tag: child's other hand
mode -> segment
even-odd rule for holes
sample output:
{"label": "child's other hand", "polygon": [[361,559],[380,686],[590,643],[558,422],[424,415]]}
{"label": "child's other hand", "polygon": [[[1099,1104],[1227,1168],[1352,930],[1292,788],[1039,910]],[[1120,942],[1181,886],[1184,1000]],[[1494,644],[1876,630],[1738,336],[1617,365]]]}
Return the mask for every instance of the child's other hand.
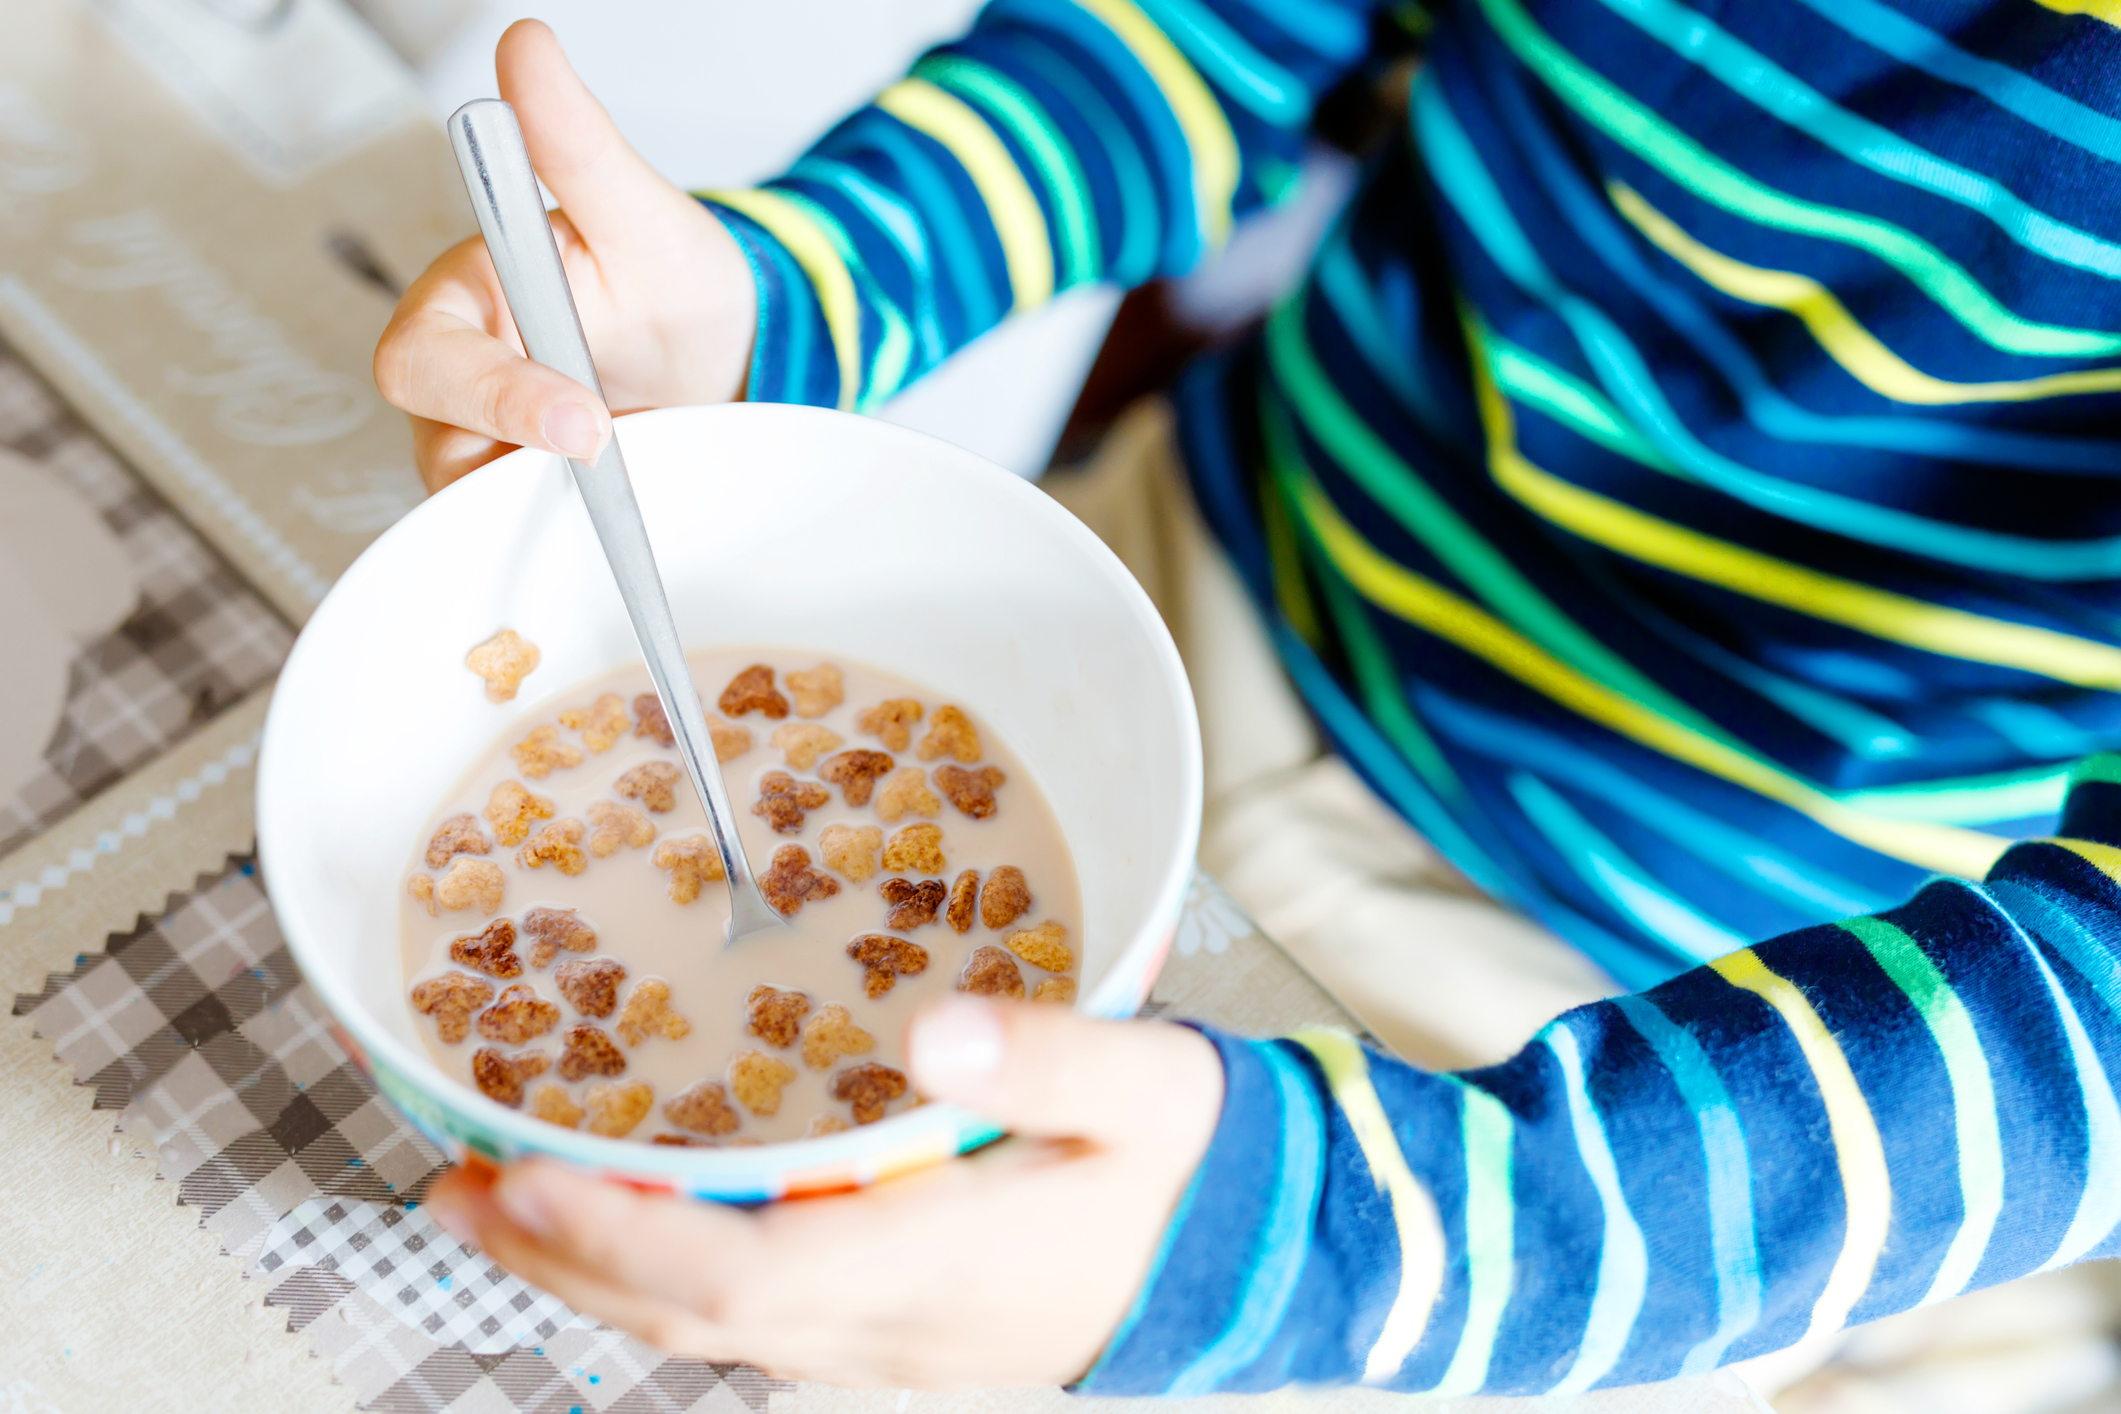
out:
{"label": "child's other hand", "polygon": [[[619,410],[723,401],[739,395],[747,373],[756,314],[755,290],[748,265],[734,239],[702,204],[667,181],[640,159],[574,72],[549,28],[526,19],[507,30],[495,51],[500,93],[514,106],[535,169],[563,208],[551,218],[579,314],[612,407]],[[610,434],[610,413],[589,389],[526,358],[483,242],[475,236],[444,254],[406,291],[377,349],[373,373],[384,397],[413,416],[416,463],[431,492],[521,444],[592,459]]]}
{"label": "child's other hand", "polygon": [[1059,1008],[953,998],[924,1012],[913,1025],[910,1067],[922,1093],[974,1107],[1021,1136],[975,1156],[845,1195],[783,1203],[748,1212],[639,1192],[540,1162],[514,1166],[495,1181],[454,1170],[429,1198],[448,1229],[475,1239],[501,1264],[587,1313],[672,1352],[758,1365],[777,1375],[849,1385],[939,1388],[1059,1384],[1083,1375],[1114,1331],[1148,1272],[1162,1235],[1215,1130],[1222,1097],[1221,1063],[1205,1038],[1175,1025],[1093,1022]]}

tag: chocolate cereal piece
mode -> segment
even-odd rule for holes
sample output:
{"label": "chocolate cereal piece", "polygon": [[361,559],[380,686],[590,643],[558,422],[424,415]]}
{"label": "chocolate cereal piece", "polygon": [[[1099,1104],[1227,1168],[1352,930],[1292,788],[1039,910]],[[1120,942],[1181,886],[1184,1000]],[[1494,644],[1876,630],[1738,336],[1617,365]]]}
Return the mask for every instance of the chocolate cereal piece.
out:
{"label": "chocolate cereal piece", "polygon": [[794,770],[809,770],[827,753],[834,751],[843,744],[844,739],[826,727],[813,723],[788,722],[777,728],[770,739],[771,746],[783,750],[785,763]]}
{"label": "chocolate cereal piece", "polygon": [[458,856],[434,886],[434,898],[442,908],[452,911],[476,908],[481,913],[490,915],[499,911],[505,890],[505,875],[498,864],[485,860],[476,860]]}
{"label": "chocolate cereal piece", "polygon": [[560,965],[554,973],[555,982],[562,995],[580,1015],[599,1019],[609,1017],[616,1008],[618,987],[627,975],[625,967],[612,958],[573,959]]}
{"label": "chocolate cereal piece", "polygon": [[773,671],[768,665],[754,664],[739,672],[730,682],[718,699],[717,707],[726,717],[739,718],[755,710],[770,719],[778,720],[788,715],[788,701],[773,687]]}
{"label": "chocolate cereal piece", "polygon": [[532,987],[519,983],[505,988],[493,1006],[479,1015],[476,1025],[480,1036],[486,1040],[509,1045],[520,1045],[549,1033],[558,1025],[560,1017],[558,1006],[541,998]]}
{"label": "chocolate cereal piece", "polygon": [[589,838],[590,852],[598,858],[607,857],[623,847],[643,848],[655,839],[657,830],[639,808],[606,801],[595,801],[589,806],[587,812],[592,828]]}
{"label": "chocolate cereal piece", "polygon": [[1074,979],[1069,977],[1048,977],[1039,982],[1033,992],[1031,999],[1036,1002],[1063,1004],[1072,1004],[1077,994],[1077,985]]}
{"label": "chocolate cereal piece", "polygon": [[977,762],[982,754],[981,742],[976,729],[966,714],[954,705],[942,705],[936,710],[929,729],[920,743],[917,754],[921,760],[930,761],[949,755],[959,762],[968,764]]}
{"label": "chocolate cereal piece", "polygon": [[754,1114],[764,1117],[776,1115],[780,1106],[782,1088],[797,1077],[798,1072],[783,1061],[754,1050],[740,1051],[730,1059],[728,1070],[728,1078],[731,1091],[739,1101]]}
{"label": "chocolate cereal piece", "polygon": [[978,873],[974,870],[964,870],[951,887],[945,910],[945,918],[951,928],[961,934],[968,932],[975,918],[977,909]]}
{"label": "chocolate cereal piece", "polygon": [[997,809],[994,791],[1006,782],[1006,775],[999,769],[989,765],[974,772],[955,765],[946,765],[935,769],[934,778],[937,786],[955,807],[970,818],[983,819],[991,817]]}
{"label": "chocolate cereal piece", "polygon": [[805,718],[816,718],[824,715],[844,700],[844,681],[840,668],[828,663],[822,663],[813,669],[793,671],[784,675],[789,692],[793,699],[796,715]]}
{"label": "chocolate cereal piece", "polygon": [[673,902],[683,905],[697,901],[704,883],[724,879],[726,874],[720,855],[712,841],[703,834],[662,840],[650,860],[653,866],[670,872],[668,895]]}
{"label": "chocolate cereal piece", "polygon": [[926,969],[930,958],[927,951],[915,943],[886,934],[862,934],[851,940],[845,949],[848,955],[865,967],[865,994],[873,1000],[893,990],[897,977],[918,975]]}
{"label": "chocolate cereal piece", "polygon": [[864,1063],[844,1070],[833,1078],[831,1093],[835,1099],[851,1103],[853,1117],[857,1125],[872,1124],[883,1117],[886,1104],[903,1096],[907,1088],[907,1079],[901,1071],[875,1063]]}
{"label": "chocolate cereal piece", "polygon": [[497,1102],[512,1108],[520,1106],[526,1082],[545,1072],[552,1062],[544,1051],[526,1051],[510,1056],[493,1047],[482,1047],[473,1054],[471,1066],[474,1081],[481,1092]]}
{"label": "chocolate cereal piece", "polygon": [[477,818],[467,812],[451,817],[443,822],[432,837],[425,853],[425,862],[430,869],[443,869],[454,856],[461,854],[486,855],[492,846],[479,829]]}
{"label": "chocolate cereal piece", "polygon": [[816,1138],[849,1130],[852,1126],[838,1116],[821,1114],[813,1117],[805,1133],[805,1138]]}
{"label": "chocolate cereal piece", "polygon": [[534,728],[526,738],[510,749],[522,774],[533,779],[544,779],[555,769],[571,768],[580,764],[584,758],[581,748],[560,739],[558,727],[548,723]]}
{"label": "chocolate cereal piece", "polygon": [[917,823],[895,831],[883,850],[883,867],[888,870],[906,870],[926,874],[941,874],[948,865],[941,848],[942,833],[938,825]]}
{"label": "chocolate cereal piece", "polygon": [[595,753],[605,752],[618,742],[633,726],[623,699],[616,693],[601,694],[588,708],[573,708],[562,711],[558,719],[561,726],[578,731],[589,750]]}
{"label": "chocolate cereal piece", "polygon": [[1072,969],[1075,960],[1072,951],[1065,943],[1066,929],[1056,921],[1047,920],[1033,929],[1010,934],[1004,940],[1005,946],[1029,963],[1047,972],[1064,973]]}
{"label": "chocolate cereal piece", "polygon": [[768,870],[758,880],[761,891],[768,902],[785,916],[799,912],[805,900],[831,898],[840,890],[837,882],[828,875],[812,868],[808,851],[798,845],[785,845],[776,850]]}
{"label": "chocolate cereal piece", "polygon": [[856,726],[859,731],[879,738],[891,751],[905,751],[911,742],[911,724],[920,721],[924,714],[923,706],[915,699],[899,698],[885,701],[874,707],[862,709],[857,715]]}
{"label": "chocolate cereal piece", "polygon": [[459,972],[451,972],[416,984],[411,991],[411,1000],[417,1012],[435,1017],[439,1039],[446,1044],[458,1044],[468,1037],[472,1014],[492,1000],[495,990],[488,981]]}
{"label": "chocolate cereal piece", "polygon": [[457,938],[449,944],[449,955],[452,961],[489,976],[506,980],[520,976],[524,968],[514,950],[517,937],[515,925],[507,919],[496,919],[476,935]]}
{"label": "chocolate cereal piece", "polygon": [[663,1107],[664,1116],[672,1125],[696,1134],[720,1136],[734,1132],[741,1124],[741,1116],[730,1106],[728,1093],[720,1082],[701,1080],[666,1102]]}
{"label": "chocolate cereal piece", "polygon": [[877,827],[833,824],[822,829],[819,839],[820,854],[825,864],[853,882],[861,884],[878,871],[877,854],[883,843],[883,831]]}
{"label": "chocolate cereal piece", "polygon": [[829,791],[815,782],[796,780],[785,772],[775,771],[765,774],[760,783],[760,799],[753,804],[751,813],[766,819],[774,831],[781,833],[799,833],[803,827],[806,811],[819,808],[829,803]]}
{"label": "chocolate cereal piece", "polygon": [[537,645],[505,628],[471,650],[465,659],[466,667],[485,680],[487,698],[495,704],[513,699],[523,678],[536,668],[541,657]]}
{"label": "chocolate cereal piece", "polygon": [[620,1074],[626,1069],[626,1058],[615,1041],[597,1026],[587,1023],[575,1023],[561,1033],[562,1051],[558,1064],[558,1072],[567,1082],[579,1081],[592,1075],[609,1076]]}
{"label": "chocolate cereal piece", "polygon": [[822,1007],[804,1023],[801,1034],[801,1052],[805,1065],[812,1069],[827,1069],[842,1057],[869,1053],[874,1047],[874,1037],[854,1023],[847,1007],[837,1002]]}
{"label": "chocolate cereal piece", "polygon": [[1033,901],[1023,871],[1014,865],[1002,865],[991,872],[980,896],[981,921],[989,928],[998,930],[1009,925],[1028,911]]}
{"label": "chocolate cereal piece", "polygon": [[790,990],[786,991],[762,984],[753,989],[745,1003],[747,1028],[753,1035],[777,1048],[785,1048],[796,1042],[803,1017],[810,1011],[810,1000],[804,992]]}
{"label": "chocolate cereal piece", "polygon": [[550,862],[563,876],[577,876],[585,871],[589,858],[581,846],[587,829],[582,822],[574,819],[563,819],[550,822],[520,847],[516,856],[519,866],[528,869],[537,869]]}
{"label": "chocolate cereal piece", "polygon": [[613,789],[621,797],[638,800],[652,813],[667,813],[676,805],[675,787],[682,774],[679,765],[663,761],[650,761],[628,770],[614,781]]}
{"label": "chocolate cereal piece", "polygon": [[576,1129],[585,1115],[584,1109],[574,1103],[563,1086],[548,1083],[539,1087],[532,1101],[530,1113],[536,1118],[565,1129]]}
{"label": "chocolate cereal piece", "polygon": [[917,884],[902,878],[892,878],[880,885],[880,893],[890,908],[886,922],[887,927],[906,933],[934,922],[945,900],[948,888],[938,879],[924,880]]}
{"label": "chocolate cereal piece", "polygon": [[503,846],[516,846],[529,836],[535,821],[553,818],[554,805],[550,799],[537,796],[516,781],[506,780],[495,787],[483,812],[486,820],[493,828],[497,842]]}
{"label": "chocolate cereal piece", "polygon": [[653,692],[636,695],[632,705],[636,723],[634,730],[635,736],[649,739],[666,748],[675,746],[675,737],[666,713],[657,695]]}
{"label": "chocolate cereal piece", "polygon": [[1014,959],[1000,949],[992,946],[982,946],[975,949],[966,962],[957,984],[957,990],[977,995],[1023,999],[1025,992],[1021,973]]}
{"label": "chocolate cereal piece", "polygon": [[932,818],[940,812],[940,800],[926,787],[924,771],[917,767],[904,767],[893,772],[884,782],[877,798],[876,813],[884,822],[893,823],[909,814]]}
{"label": "chocolate cereal piece", "polygon": [[540,970],[549,964],[558,951],[587,952],[594,949],[597,939],[596,932],[573,911],[538,906],[525,912],[520,931],[532,940],[530,966]]}
{"label": "chocolate cereal piece", "polygon": [[821,779],[841,786],[846,803],[851,807],[861,807],[869,803],[877,779],[893,770],[895,763],[890,754],[863,749],[854,749],[831,756],[817,771]]}
{"label": "chocolate cereal piece", "polygon": [[669,1007],[670,989],[666,981],[649,976],[636,983],[620,1012],[615,1028],[627,1045],[638,1046],[652,1035],[672,1040],[681,1039],[691,1031],[690,1022]]}
{"label": "chocolate cereal piece", "polygon": [[588,1132],[606,1137],[621,1138],[630,1133],[652,1111],[654,1088],[644,1080],[620,1083],[605,1082],[590,1086],[584,1094],[584,1102],[589,1114]]}

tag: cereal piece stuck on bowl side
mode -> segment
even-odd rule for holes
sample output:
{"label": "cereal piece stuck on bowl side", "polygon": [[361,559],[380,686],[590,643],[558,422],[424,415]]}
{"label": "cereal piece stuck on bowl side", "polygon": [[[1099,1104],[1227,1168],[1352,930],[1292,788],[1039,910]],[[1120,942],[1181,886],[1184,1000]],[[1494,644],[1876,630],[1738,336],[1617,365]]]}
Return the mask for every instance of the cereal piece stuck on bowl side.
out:
{"label": "cereal piece stuck on bowl side", "polygon": [[1004,941],[1005,945],[1020,958],[1047,972],[1064,973],[1072,969],[1075,960],[1072,951],[1065,943],[1066,930],[1060,923],[1049,919],[1032,929],[1009,934]]}
{"label": "cereal piece stuck on bowl side", "polygon": [[466,667],[485,680],[488,700],[497,703],[513,700],[523,678],[538,666],[540,653],[536,645],[505,627],[489,639],[470,650],[465,660]]}
{"label": "cereal piece stuck on bowl side", "polygon": [[862,934],[850,941],[846,948],[848,956],[865,966],[865,994],[871,999],[879,998],[892,990],[897,977],[918,975],[926,969],[930,958],[925,949],[910,941],[885,934]]}
{"label": "cereal piece stuck on bowl side", "polygon": [[520,847],[516,856],[519,866],[528,869],[537,869],[550,862],[563,876],[577,876],[585,871],[589,858],[581,846],[586,830],[582,822],[574,819],[563,819],[550,822]]}
{"label": "cereal piece stuck on bowl side", "polygon": [[565,769],[577,766],[585,759],[581,749],[561,739],[557,726],[547,723],[534,728],[526,738],[510,749],[523,776],[543,780],[555,769]]}
{"label": "cereal piece stuck on bowl side", "polygon": [[956,765],[946,765],[935,769],[935,780],[938,787],[957,809],[970,818],[984,820],[996,812],[995,790],[1006,782],[1006,774],[991,765],[972,772]]}
{"label": "cereal piece stuck on bowl side", "polygon": [[607,857],[623,847],[642,848],[655,840],[657,829],[637,807],[620,805],[607,801],[597,801],[590,804],[587,811],[592,828],[589,838],[590,852],[598,858]]}
{"label": "cereal piece stuck on bowl side", "polygon": [[666,813],[674,809],[676,802],[675,788],[682,775],[681,768],[672,762],[651,761],[632,768],[616,779],[612,788],[621,797],[638,800],[652,813]]}
{"label": "cereal piece stuck on bowl side", "polygon": [[453,816],[443,822],[432,837],[425,853],[425,861],[429,869],[443,869],[452,858],[460,854],[484,855],[490,852],[491,844],[479,829],[477,818],[468,813]]}
{"label": "cereal piece stuck on bowl side", "polygon": [[741,1124],[741,1117],[730,1105],[727,1091],[720,1082],[701,1080],[666,1102],[663,1107],[664,1116],[674,1126],[697,1134],[720,1136],[734,1132]]}
{"label": "cereal piece stuck on bowl side", "polygon": [[1012,865],[1002,865],[991,872],[980,896],[981,921],[989,928],[998,930],[1009,925],[1027,912],[1033,903],[1025,875],[1021,869]]}
{"label": "cereal piece stuck on bowl side", "polygon": [[829,803],[829,792],[823,786],[811,781],[798,781],[785,772],[773,771],[766,774],[760,781],[760,798],[752,806],[751,813],[766,819],[773,830],[779,833],[799,833],[803,828],[806,811],[820,808]]}
{"label": "cereal piece stuck on bowl side", "polygon": [[545,968],[560,950],[585,953],[594,949],[598,939],[594,929],[578,917],[576,911],[537,906],[527,911],[522,919],[521,932],[532,939],[530,965],[535,969]]}
{"label": "cereal piece stuck on bowl side", "polygon": [[879,738],[891,751],[905,751],[911,743],[911,725],[923,719],[924,710],[920,702],[910,697],[886,700],[874,707],[864,708],[857,714],[856,725],[859,731]]}
{"label": "cereal piece stuck on bowl side", "polygon": [[773,687],[773,671],[767,664],[754,664],[739,672],[724,689],[716,704],[723,715],[730,718],[741,717],[755,710],[770,719],[778,720],[788,715],[788,701]]}
{"label": "cereal piece stuck on bowl side", "polygon": [[627,1045],[638,1046],[652,1035],[676,1041],[690,1033],[691,1023],[669,1007],[670,987],[662,978],[646,977],[635,984],[620,1013],[615,1028]]}
{"label": "cereal piece stuck on bowl side", "polygon": [[488,981],[462,973],[452,972],[416,984],[411,991],[412,1004],[420,1014],[434,1016],[439,1039],[446,1044],[458,1044],[469,1035],[472,1013],[485,1006],[493,999],[494,989]]}
{"label": "cereal piece stuck on bowl side", "polygon": [[530,1113],[536,1118],[565,1129],[577,1129],[586,1112],[573,1102],[564,1087],[549,1083],[539,1087],[532,1101]]}
{"label": "cereal piece stuck on bowl side", "polygon": [[883,852],[883,867],[887,870],[906,870],[924,874],[939,875],[947,868],[947,862],[941,848],[942,832],[937,825],[916,822],[893,833]]}
{"label": "cereal piece stuck on bowl side", "polygon": [[886,1104],[903,1096],[908,1088],[903,1072],[875,1063],[864,1063],[844,1070],[833,1078],[831,1093],[835,1099],[851,1102],[853,1118],[858,1125],[872,1124],[883,1117]]}
{"label": "cereal piece stuck on bowl side", "polygon": [[602,753],[608,750],[632,729],[633,723],[626,709],[624,699],[615,693],[603,693],[588,708],[570,708],[561,712],[558,719],[561,726],[578,731],[591,752]]}
{"label": "cereal piece stuck on bowl side", "polygon": [[554,801],[533,794],[518,782],[509,779],[496,785],[484,810],[484,816],[494,830],[497,842],[503,846],[515,846],[527,838],[535,821],[551,819],[554,813]]}
{"label": "cereal piece stuck on bowl side", "polygon": [[551,1032],[559,1024],[560,1012],[556,1005],[539,997],[533,987],[518,983],[505,988],[494,1005],[479,1016],[476,1025],[481,1037],[492,1042],[518,1046]]}
{"label": "cereal piece stuck on bowl side", "polygon": [[860,807],[869,804],[877,779],[892,771],[896,762],[889,754],[865,749],[854,749],[831,756],[817,771],[822,780],[841,785],[846,803],[851,807]]}
{"label": "cereal piece stuck on bowl side", "polygon": [[795,770],[809,770],[825,755],[841,746],[844,739],[830,729],[814,723],[788,722],[777,728],[770,739],[771,746],[783,750],[785,764]]}
{"label": "cereal piece stuck on bowl side", "polygon": [[736,1053],[729,1062],[728,1078],[731,1091],[744,1106],[757,1116],[768,1117],[778,1114],[782,1088],[797,1077],[798,1072],[783,1061],[754,1050],[747,1050]]}
{"label": "cereal piece stuck on bowl side", "polygon": [[584,1094],[584,1102],[590,1116],[588,1131],[604,1137],[622,1138],[636,1128],[653,1108],[654,1089],[647,1081],[620,1083],[605,1082],[590,1086]]}
{"label": "cereal piece stuck on bowl side", "polygon": [[874,1037],[854,1023],[847,1007],[837,1002],[821,1007],[804,1025],[801,1034],[801,1051],[805,1065],[816,1070],[827,1069],[842,1057],[869,1053],[874,1047]]}
{"label": "cereal piece stuck on bowl side", "polygon": [[890,907],[885,926],[905,933],[934,922],[947,896],[947,887],[938,879],[928,879],[917,883],[901,878],[891,878],[880,885],[880,894]]}
{"label": "cereal piece stuck on bowl side", "polygon": [[652,740],[666,748],[675,746],[675,737],[666,713],[657,695],[652,692],[636,695],[632,705],[636,721],[634,736]]}
{"label": "cereal piece stuck on bowl side", "polygon": [[1016,963],[1008,954],[993,946],[981,946],[973,951],[962,970],[956,990],[977,995],[1003,997],[1021,1000],[1025,994],[1021,973]]}
{"label": "cereal piece stuck on bowl side", "polygon": [[785,1048],[797,1041],[803,1017],[811,1010],[808,995],[799,991],[784,991],[762,983],[752,990],[745,1002],[747,1027],[751,1034],[777,1048]]}
{"label": "cereal piece stuck on bowl side", "polygon": [[817,1138],[849,1130],[852,1126],[846,1121],[837,1116],[821,1114],[813,1117],[805,1133],[805,1138]]}
{"label": "cereal piece stuck on bowl side", "polygon": [[854,883],[863,883],[878,872],[877,854],[883,843],[883,833],[879,827],[831,824],[822,829],[819,840],[820,854],[825,864]]}
{"label": "cereal piece stuck on bowl side", "polygon": [[822,663],[813,669],[793,671],[784,675],[789,692],[793,698],[796,715],[805,718],[816,718],[824,715],[844,700],[844,681],[840,668],[828,663]]}
{"label": "cereal piece stuck on bowl side", "polygon": [[457,911],[474,908],[484,914],[491,915],[499,911],[505,891],[505,875],[497,863],[458,856],[434,886],[434,897],[444,910]]}
{"label": "cereal piece stuck on bowl side", "polygon": [[885,780],[877,798],[876,813],[884,822],[893,823],[909,814],[932,818],[940,812],[940,800],[925,785],[925,773],[919,768],[910,766],[896,770]]}
{"label": "cereal piece stuck on bowl side", "polygon": [[618,987],[628,975],[625,967],[615,960],[607,958],[571,960],[560,965],[554,972],[555,982],[562,995],[580,1015],[599,1019],[609,1017],[616,1008]]}
{"label": "cereal piece stuck on bowl side", "polygon": [[726,873],[718,851],[712,841],[703,834],[662,840],[651,858],[652,866],[671,872],[668,894],[673,902],[682,905],[697,901],[704,883],[725,879]]}
{"label": "cereal piece stuck on bowl side", "polygon": [[430,917],[438,917],[440,911],[435,898],[435,884],[431,876],[424,874],[414,874],[408,880],[408,893],[416,901],[422,905]]}
{"label": "cereal piece stuck on bowl side", "polygon": [[768,870],[758,880],[762,894],[771,905],[785,916],[797,913],[806,900],[832,898],[839,890],[838,883],[828,875],[812,868],[807,850],[797,845],[785,845],[776,850]]}
{"label": "cereal piece stuck on bowl side", "polygon": [[627,1064],[624,1054],[610,1036],[598,1027],[588,1023],[575,1023],[561,1034],[562,1051],[557,1068],[563,1079],[573,1082],[595,1075],[610,1076],[622,1073]]}
{"label": "cereal piece stuck on bowl side", "polygon": [[1062,1004],[1072,1004],[1077,995],[1077,984],[1073,978],[1062,976],[1043,979],[1037,984],[1031,999],[1036,1002]]}
{"label": "cereal piece stuck on bowl side", "polygon": [[506,919],[496,919],[475,935],[456,938],[450,943],[448,951],[452,961],[494,978],[511,979],[521,975],[523,967],[514,950],[517,939],[516,925]]}
{"label": "cereal piece stuck on bowl side", "polygon": [[982,755],[982,746],[976,729],[966,714],[954,705],[942,705],[936,710],[929,729],[919,745],[917,754],[923,761],[932,761],[948,754],[960,763],[976,763]]}
{"label": "cereal piece stuck on bowl side", "polygon": [[969,930],[976,917],[979,875],[976,870],[969,869],[962,872],[951,887],[945,910],[946,921],[955,932],[962,934]]}
{"label": "cereal piece stuck on bowl side", "polygon": [[473,1054],[471,1065],[474,1081],[481,1092],[498,1103],[514,1108],[520,1106],[526,1082],[545,1072],[552,1062],[544,1051],[529,1051],[510,1056],[493,1047],[482,1047]]}

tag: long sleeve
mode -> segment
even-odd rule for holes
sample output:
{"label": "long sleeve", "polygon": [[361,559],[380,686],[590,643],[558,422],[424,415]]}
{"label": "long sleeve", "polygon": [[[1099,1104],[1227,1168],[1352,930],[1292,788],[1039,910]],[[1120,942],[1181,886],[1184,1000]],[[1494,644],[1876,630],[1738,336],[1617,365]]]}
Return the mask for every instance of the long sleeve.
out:
{"label": "long sleeve", "polygon": [[2111,1077],[2121,1065],[2121,756],[2097,756],[2076,769],[2058,837],[2014,846],[1981,884],[1935,879],[1898,909],[1788,934],[1722,958],[1648,991],[1567,1012],[1504,1065],[1460,1074],[1429,1074],[1363,1050],[1337,1032],[1255,1043],[1215,1035],[1228,1075],[1223,1120],[1140,1299],[1084,1387],[1092,1393],[1189,1393],[1356,1381],[1457,1394],[1577,1391],[1701,1372],[1827,1331],[2114,1250],[2121,1209],[2121,1111]]}
{"label": "long sleeve", "polygon": [[1190,268],[1247,211],[1273,201],[1290,183],[1316,99],[1369,54],[1369,0],[992,0],[966,37],[923,56],[910,75],[834,128],[783,176],[759,187],[704,195],[744,248],[757,282],[761,310],[748,397],[867,410],[1009,315],[1030,310],[1074,285],[1107,281],[1129,286]]}

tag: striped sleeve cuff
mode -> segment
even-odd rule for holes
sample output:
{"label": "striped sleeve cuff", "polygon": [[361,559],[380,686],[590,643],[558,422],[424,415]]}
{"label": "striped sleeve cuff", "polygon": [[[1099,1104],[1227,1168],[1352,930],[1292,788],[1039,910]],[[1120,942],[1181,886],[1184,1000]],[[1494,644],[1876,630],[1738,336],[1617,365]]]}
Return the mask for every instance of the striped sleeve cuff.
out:
{"label": "striped sleeve cuff", "polygon": [[794,254],[760,222],[723,200],[705,196],[700,199],[732,234],[751,269],[757,295],[758,319],[745,395],[748,401],[793,403],[827,407],[841,404],[840,364],[833,339],[811,281]]}

